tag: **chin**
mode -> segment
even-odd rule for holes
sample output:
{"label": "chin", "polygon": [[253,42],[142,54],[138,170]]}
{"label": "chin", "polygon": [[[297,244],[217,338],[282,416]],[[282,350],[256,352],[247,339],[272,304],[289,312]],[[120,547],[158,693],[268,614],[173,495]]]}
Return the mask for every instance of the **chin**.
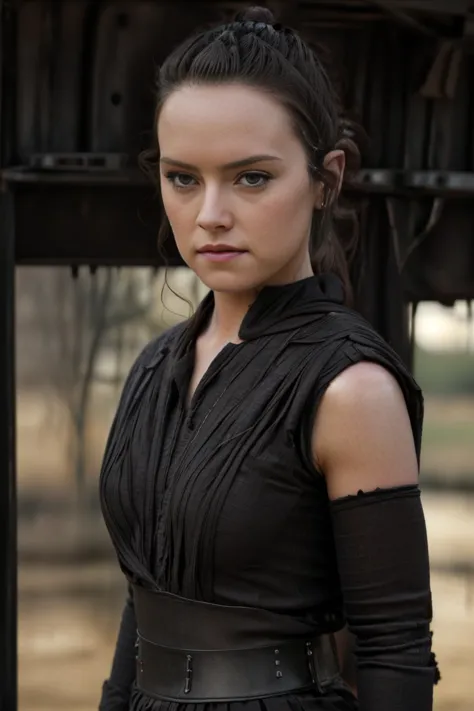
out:
{"label": "chin", "polygon": [[216,292],[229,293],[237,293],[255,290],[262,282],[262,280],[255,280],[241,274],[217,272],[213,273],[200,271],[195,273],[205,285],[209,289]]}

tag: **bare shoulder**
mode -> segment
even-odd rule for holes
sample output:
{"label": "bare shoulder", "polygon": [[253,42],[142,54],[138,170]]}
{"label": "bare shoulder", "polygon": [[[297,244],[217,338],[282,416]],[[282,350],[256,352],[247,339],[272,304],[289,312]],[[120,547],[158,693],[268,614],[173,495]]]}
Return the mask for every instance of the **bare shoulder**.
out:
{"label": "bare shoulder", "polygon": [[387,369],[376,363],[367,361],[363,361],[347,368],[335,378],[329,386],[324,399],[328,406],[338,407],[343,406],[344,410],[348,407],[371,403],[379,407],[398,404],[405,406],[404,398],[396,378]]}
{"label": "bare shoulder", "polygon": [[326,478],[331,498],[353,494],[360,490],[371,490],[377,487],[387,487],[415,483],[418,477],[418,467],[412,430],[404,397],[396,378],[387,370],[374,362],[362,362],[349,367],[333,380],[321,401],[313,432],[312,449],[315,462]]}

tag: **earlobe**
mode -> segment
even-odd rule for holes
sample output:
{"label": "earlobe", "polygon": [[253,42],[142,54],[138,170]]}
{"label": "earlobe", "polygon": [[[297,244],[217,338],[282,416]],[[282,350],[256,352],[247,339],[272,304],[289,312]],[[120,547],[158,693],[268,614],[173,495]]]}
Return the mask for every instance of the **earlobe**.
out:
{"label": "earlobe", "polygon": [[314,210],[323,210],[327,203],[327,199],[326,197],[327,193],[326,186],[323,182],[318,182],[314,202]]}
{"label": "earlobe", "polygon": [[317,209],[322,210],[326,207],[326,187],[323,183],[320,195],[319,202]]}

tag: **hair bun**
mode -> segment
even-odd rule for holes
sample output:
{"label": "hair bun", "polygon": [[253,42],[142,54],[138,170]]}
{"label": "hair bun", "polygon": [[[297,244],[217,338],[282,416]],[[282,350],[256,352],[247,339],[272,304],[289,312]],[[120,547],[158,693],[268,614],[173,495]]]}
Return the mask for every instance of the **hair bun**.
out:
{"label": "hair bun", "polygon": [[237,15],[236,21],[241,22],[249,22],[262,23],[272,25],[276,24],[276,20],[271,10],[265,7],[255,6],[251,6]]}

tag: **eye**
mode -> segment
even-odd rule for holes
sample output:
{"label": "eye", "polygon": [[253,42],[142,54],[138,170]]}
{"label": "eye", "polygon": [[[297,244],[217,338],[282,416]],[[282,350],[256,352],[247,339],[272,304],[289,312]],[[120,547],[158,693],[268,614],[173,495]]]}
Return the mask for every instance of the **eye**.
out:
{"label": "eye", "polygon": [[166,174],[166,179],[177,189],[186,189],[192,187],[196,184],[196,179],[191,175],[186,173],[171,171]]}
{"label": "eye", "polygon": [[266,173],[255,171],[249,171],[239,176],[238,181],[240,183],[246,187],[252,188],[256,188],[265,187],[272,178]]}

